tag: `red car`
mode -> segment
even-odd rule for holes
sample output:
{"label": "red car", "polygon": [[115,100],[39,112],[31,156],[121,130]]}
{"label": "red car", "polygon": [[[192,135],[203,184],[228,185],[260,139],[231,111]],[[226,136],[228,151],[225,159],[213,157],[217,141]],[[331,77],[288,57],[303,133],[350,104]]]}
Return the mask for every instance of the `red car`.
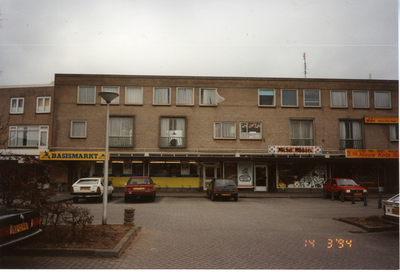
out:
{"label": "red car", "polygon": [[[323,187],[324,199],[328,196],[332,197],[332,188],[334,192],[334,196],[336,196],[342,200],[347,199],[345,198],[350,198],[352,197],[352,193],[354,193],[354,197],[357,198],[363,199],[365,194],[367,193],[367,189],[362,187],[355,182],[355,181],[351,179],[339,178],[332,178],[328,180],[324,183]],[[342,193],[343,190],[343,194]],[[342,198],[343,195],[343,199]]]}
{"label": "red car", "polygon": [[125,186],[125,202],[129,202],[131,200],[139,198],[149,198],[152,202],[153,200],[154,203],[156,194],[154,185],[156,185],[150,177],[139,176],[135,176],[130,178]]}

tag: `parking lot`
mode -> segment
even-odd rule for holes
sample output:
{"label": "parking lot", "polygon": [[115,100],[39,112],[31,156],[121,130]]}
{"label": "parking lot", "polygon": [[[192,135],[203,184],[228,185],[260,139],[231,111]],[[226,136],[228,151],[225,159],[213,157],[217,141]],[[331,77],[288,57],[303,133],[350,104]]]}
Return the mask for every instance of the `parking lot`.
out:
{"label": "parking lot", "polygon": [[[107,224],[123,224],[124,207],[130,206],[135,208],[135,224],[142,226],[142,230],[119,258],[71,257],[45,257],[9,256],[4,258],[0,264],[0,268],[65,269],[399,269],[399,240],[398,231],[391,231],[371,233],[354,226],[332,219],[347,217],[359,217],[383,214],[381,209],[377,209],[377,199],[370,200],[367,207],[360,200],[353,204],[349,201],[343,202],[319,198],[239,198],[239,202],[229,201],[211,201],[204,197],[181,198],[175,197],[157,197],[155,202],[147,202],[125,203],[122,198],[114,198],[108,205]],[[77,204],[90,208],[95,218],[95,224],[101,224],[102,216],[102,204],[83,201]]]}

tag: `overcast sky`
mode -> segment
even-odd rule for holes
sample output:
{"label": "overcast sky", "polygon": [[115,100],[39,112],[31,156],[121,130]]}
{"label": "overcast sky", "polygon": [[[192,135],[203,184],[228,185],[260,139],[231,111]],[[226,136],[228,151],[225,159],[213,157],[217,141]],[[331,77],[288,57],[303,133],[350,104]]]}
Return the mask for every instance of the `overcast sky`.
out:
{"label": "overcast sky", "polygon": [[307,78],[335,78],[368,79],[371,73],[373,79],[398,79],[398,5],[397,0],[197,0],[35,0],[0,0],[1,23],[0,32],[0,85],[48,84],[53,81],[55,73],[146,75],[270,77],[304,78],[304,64],[303,53],[306,53]]}

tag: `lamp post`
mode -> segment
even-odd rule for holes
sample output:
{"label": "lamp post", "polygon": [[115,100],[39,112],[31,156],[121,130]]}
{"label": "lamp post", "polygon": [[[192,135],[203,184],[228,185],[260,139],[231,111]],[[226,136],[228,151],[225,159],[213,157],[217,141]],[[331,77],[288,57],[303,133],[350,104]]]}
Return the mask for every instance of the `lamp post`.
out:
{"label": "lamp post", "polygon": [[120,95],[118,93],[110,92],[100,92],[98,95],[106,101],[107,105],[106,126],[106,138],[105,151],[104,172],[103,196],[103,209],[102,224],[105,225],[107,224],[107,208],[108,186],[108,163],[109,135],[109,103]]}

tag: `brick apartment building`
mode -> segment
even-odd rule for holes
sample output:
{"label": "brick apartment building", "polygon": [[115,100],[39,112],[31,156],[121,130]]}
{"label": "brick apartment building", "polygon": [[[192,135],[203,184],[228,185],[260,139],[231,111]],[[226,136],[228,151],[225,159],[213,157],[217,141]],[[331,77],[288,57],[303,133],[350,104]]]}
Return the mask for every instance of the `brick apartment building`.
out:
{"label": "brick apartment building", "polygon": [[[353,178],[362,185],[372,189],[384,187],[388,190],[398,191],[398,81],[390,80],[302,79],[282,78],[265,78],[92,75],[84,74],[55,74],[54,87],[1,88],[2,104],[10,116],[9,123],[1,129],[8,131],[0,135],[9,137],[6,150],[46,149],[41,153],[41,159],[56,159],[65,162],[69,169],[64,181],[70,186],[77,178],[103,175],[103,161],[98,159],[105,146],[106,105],[97,94],[102,91],[118,92],[120,96],[110,103],[110,127],[109,134],[110,152],[109,175],[116,187],[123,187],[130,175],[149,175],[162,189],[204,189],[206,181],[216,177],[229,177],[234,179],[240,188],[258,191],[294,190],[299,191],[320,189],[326,178],[333,177]],[[29,147],[14,138],[19,128],[29,134],[29,126],[39,126],[38,136],[43,134],[41,128],[47,126],[47,148],[41,147],[42,139],[38,138],[38,145]],[[50,112],[37,112],[42,99],[44,104],[49,106]],[[14,113],[20,102],[22,97],[24,106],[23,112]]]}

